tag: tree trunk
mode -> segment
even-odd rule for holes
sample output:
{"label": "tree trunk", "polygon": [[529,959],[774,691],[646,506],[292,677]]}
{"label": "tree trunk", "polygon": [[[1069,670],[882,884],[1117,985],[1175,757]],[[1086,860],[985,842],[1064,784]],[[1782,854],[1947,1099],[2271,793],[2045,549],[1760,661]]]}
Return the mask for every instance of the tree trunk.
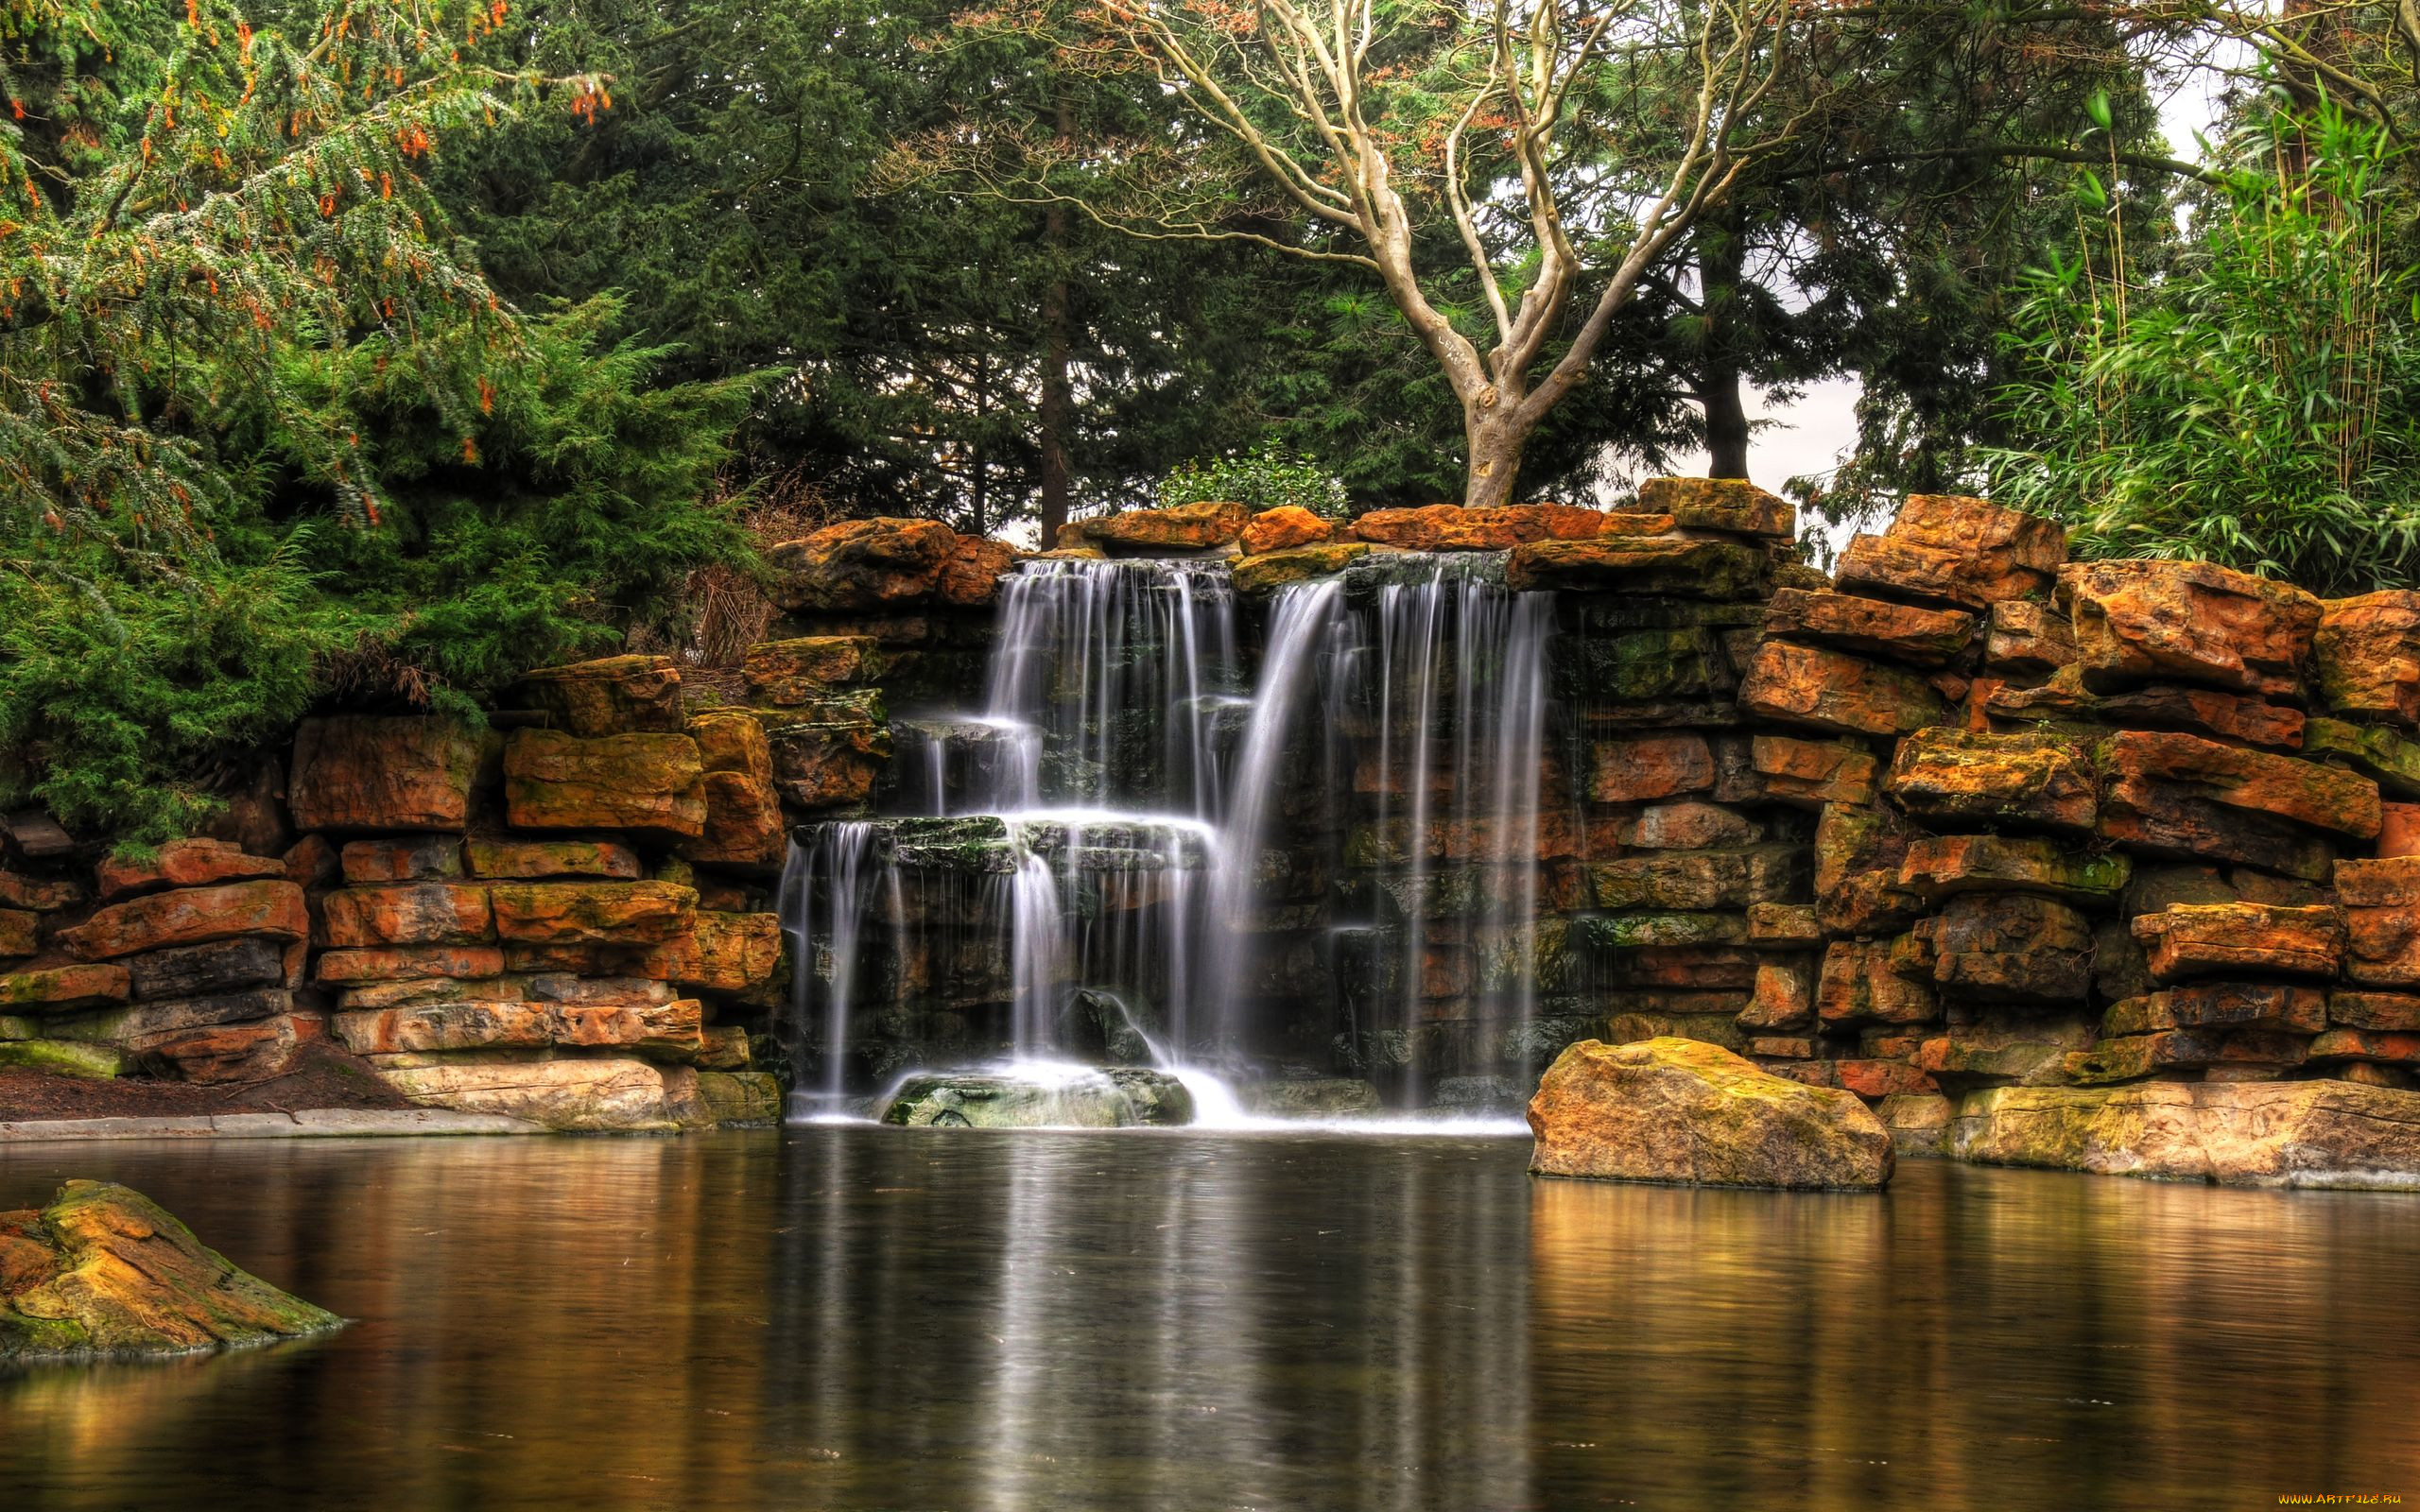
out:
{"label": "tree trunk", "polygon": [[1745,478],[1748,474],[1750,430],[1742,391],[1742,377],[1737,353],[1737,291],[1743,273],[1744,246],[1737,232],[1737,215],[1723,213],[1708,215],[1699,225],[1697,248],[1703,315],[1695,387],[1702,405],[1709,460],[1709,478]]}
{"label": "tree trunk", "polygon": [[1509,406],[1499,404],[1484,407],[1465,405],[1465,426],[1469,466],[1464,503],[1469,507],[1494,507],[1512,504],[1522,452],[1528,437],[1528,427],[1518,427],[1505,411]]}
{"label": "tree trunk", "polygon": [[[1067,431],[1072,414],[1070,315],[1067,272],[1072,228],[1067,207],[1054,201],[1045,212],[1045,247],[1049,265],[1042,307],[1044,346],[1037,421],[1039,433],[1040,546],[1046,550],[1056,546],[1058,532],[1067,523],[1070,489]],[[1063,84],[1058,87],[1054,126],[1059,146],[1063,149],[1073,138],[1073,109]]]}

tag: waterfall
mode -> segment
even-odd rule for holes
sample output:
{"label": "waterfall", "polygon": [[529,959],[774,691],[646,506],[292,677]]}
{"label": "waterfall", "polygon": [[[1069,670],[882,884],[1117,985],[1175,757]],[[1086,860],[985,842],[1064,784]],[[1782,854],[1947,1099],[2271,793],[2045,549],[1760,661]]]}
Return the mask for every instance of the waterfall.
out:
{"label": "waterfall", "polygon": [[[790,1018],[794,1102],[804,1097],[820,1105],[804,1111],[838,1112],[843,1100],[850,1014],[856,999],[857,972],[872,877],[867,865],[874,848],[876,826],[866,821],[836,821],[818,826],[811,843],[789,845],[777,894],[777,914],[791,949]],[[807,1086],[808,1046],[820,1042],[822,1057],[820,1097],[798,1091]]]}

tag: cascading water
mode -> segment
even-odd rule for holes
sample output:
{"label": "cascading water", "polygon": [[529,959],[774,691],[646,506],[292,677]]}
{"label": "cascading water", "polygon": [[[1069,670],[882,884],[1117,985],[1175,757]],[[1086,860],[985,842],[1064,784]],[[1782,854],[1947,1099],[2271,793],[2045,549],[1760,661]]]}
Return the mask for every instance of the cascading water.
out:
{"label": "cascading water", "polygon": [[821,1045],[823,1062],[817,1093],[804,1092],[805,1075],[793,1077],[793,1111],[810,1115],[840,1112],[844,1103],[849,1015],[856,997],[864,927],[875,875],[869,866],[874,848],[875,825],[865,821],[837,821],[819,826],[812,843],[789,846],[777,895],[777,913],[792,950],[790,1034],[795,1064],[804,1068],[809,1045]]}

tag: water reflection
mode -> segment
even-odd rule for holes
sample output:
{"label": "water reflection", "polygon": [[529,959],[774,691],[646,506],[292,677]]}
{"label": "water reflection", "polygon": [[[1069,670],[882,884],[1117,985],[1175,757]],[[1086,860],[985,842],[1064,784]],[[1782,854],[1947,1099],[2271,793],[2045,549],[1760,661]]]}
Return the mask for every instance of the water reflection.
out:
{"label": "water reflection", "polygon": [[681,1141],[510,1141],[19,1148],[0,1153],[0,1207],[34,1201],[67,1174],[115,1177],[149,1192],[253,1269],[361,1321],[330,1340],[204,1361],[36,1372],[0,1382],[0,1504],[70,1508],[167,1505],[652,1508],[1471,1508],[1748,1505],[2051,1507],[2270,1503],[2278,1490],[2420,1490],[2410,1383],[2420,1350],[2420,1206],[2408,1198],[2233,1193],[1913,1164],[1887,1198],[1732,1194],[1528,1181],[1520,1141],[1131,1133],[1020,1135],[814,1127]]}

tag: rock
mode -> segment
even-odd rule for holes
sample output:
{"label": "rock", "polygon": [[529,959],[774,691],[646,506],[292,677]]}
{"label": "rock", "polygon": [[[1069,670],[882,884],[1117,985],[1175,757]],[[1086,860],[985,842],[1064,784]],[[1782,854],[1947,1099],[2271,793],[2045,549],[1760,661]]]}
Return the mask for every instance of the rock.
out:
{"label": "rock", "polygon": [[2378,782],[2383,789],[2408,798],[2420,797],[2420,744],[2383,728],[2357,726],[2327,718],[2310,717],[2305,721],[2302,747],[2307,756],[2335,756]]}
{"label": "rock", "polygon": [[321,902],[323,939],[328,946],[339,949],[382,946],[479,943],[493,937],[487,884],[424,883],[343,888],[327,894]]}
{"label": "rock", "polygon": [[1944,666],[1965,650],[1976,629],[1976,616],[1962,611],[1927,609],[1836,593],[1777,588],[1769,603],[1764,633],[1865,655],[1878,656],[1927,667]]}
{"label": "rock", "polygon": [[1986,1084],[2048,1085],[2062,1080],[2067,1056],[2089,1045],[2094,1038],[2091,1025],[2081,1018],[2046,1018],[2031,1009],[2006,1020],[1962,1023],[1945,1033],[1931,1032],[1917,1045],[1914,1066],[1942,1085],[1960,1088]]}
{"label": "rock", "polygon": [[629,847],[615,842],[579,840],[510,841],[475,837],[466,844],[470,873],[478,878],[529,880],[568,877],[637,880],[643,869],[637,853]]}
{"label": "rock", "polygon": [[702,1046],[700,1005],[694,999],[665,1002],[579,1005],[559,1004],[454,1002],[337,1013],[331,1022],[332,1034],[347,1050],[361,1055],[496,1048],[532,1048],[551,1045],[620,1048],[644,1052],[693,1054]]}
{"label": "rock", "polygon": [[721,1127],[769,1125],[780,1123],[783,1111],[780,1086],[771,1073],[700,1071],[696,1075],[698,1097],[707,1122]]}
{"label": "rock", "polygon": [[882,517],[844,522],[768,549],[764,557],[777,576],[769,593],[778,606],[792,613],[870,610],[927,600],[936,593],[942,574],[957,554],[959,537],[945,524],[931,521]]}
{"label": "rock", "polygon": [[2354,984],[2366,987],[2420,987],[2420,908],[2409,906],[2368,907],[2348,905],[2342,912],[2345,929],[2344,976]]}
{"label": "rock", "polygon": [[1765,826],[1733,810],[1703,801],[1684,800],[1651,804],[1618,824],[1615,834],[1617,845],[1651,850],[1692,850],[1750,845],[1765,838]]}
{"label": "rock", "polygon": [[2088,996],[2094,950],[2090,922],[2073,909],[2052,899],[2020,893],[1965,893],[1951,896],[1935,917],[1918,921],[1910,934],[1911,963],[1929,955],[1929,977],[1951,1001],[2079,1003]]}
{"label": "rock", "polygon": [[302,888],[283,880],[245,882],[148,894],[99,909],[82,924],[60,933],[58,941],[85,960],[108,960],[143,952],[252,935],[288,941],[305,939],[310,928]]}
{"label": "rock", "polygon": [[60,1037],[114,1043],[140,1050],[180,1031],[272,1019],[294,1011],[294,993],[282,988],[262,988],[187,998],[139,1002],[128,1006],[75,1019],[55,1020],[45,1027]]}
{"label": "rock", "polygon": [[1190,1091],[1172,1075],[1140,1067],[1081,1068],[1056,1076],[1019,1071],[997,1074],[924,1074],[908,1077],[880,1115],[882,1123],[908,1126],[1041,1127],[1102,1127],[1191,1124],[1196,1111]]}
{"label": "rock", "polygon": [[680,671],[669,657],[632,654],[534,670],[524,675],[511,692],[524,702],[551,715],[555,729],[574,736],[587,738],[635,732],[679,731],[683,726]]}
{"label": "rock", "polygon": [[1836,576],[1842,590],[1870,590],[1982,611],[1998,601],[2021,599],[2046,593],[2065,558],[2064,531],[2055,523],[1971,498],[1946,495],[1911,495],[1883,536],[1858,535],[1843,554]]}
{"label": "rock", "polygon": [[1795,507],[1790,502],[1759,489],[1745,480],[1687,477],[1658,477],[1645,480],[1639,487],[1635,507],[1645,514],[1669,516],[1680,528],[1710,530],[1787,541],[1796,533]]}
{"label": "rock", "polygon": [[1168,508],[1123,511],[1071,522],[1071,527],[1083,541],[1112,553],[1141,554],[1162,550],[1205,551],[1237,542],[1252,516],[1240,503],[1203,501]]}
{"label": "rock", "polygon": [[2420,1093],[2322,1080],[2250,1083],[2152,1083],[2115,1088],[2004,1088],[1971,1093],[1961,1104],[1951,1128],[1950,1149],[1957,1158],[1974,1161],[2253,1186],[2333,1187],[2407,1190],[2420,1188]]}
{"label": "rock", "polygon": [[2079,670],[2085,687],[2102,693],[2152,681],[2180,681],[2268,697],[2298,697],[2321,611],[2320,600],[2301,590],[2203,561],[2127,560],[2074,563],[2061,573],[2060,593],[2071,605]]}
{"label": "rock", "polygon": [[39,912],[55,912],[75,906],[84,901],[86,891],[80,884],[71,879],[39,879],[0,869],[0,908]]}
{"label": "rock", "polygon": [[810,810],[865,802],[891,756],[891,740],[879,695],[870,690],[852,697],[838,697],[804,706],[783,718],[768,717],[764,724],[772,756],[776,792],[786,801]]}
{"label": "rock", "polygon": [[2193,1028],[2252,1028],[2315,1035],[2327,1026],[2329,994],[2318,988],[2278,983],[2187,983],[2114,1004],[2102,1018],[2102,1034],[2112,1038]]}
{"label": "rock", "polygon": [[2309,1045],[2310,1059],[2324,1061],[2353,1060],[2394,1065],[2420,1065],[2420,1032],[2377,1032],[2338,1027],[2318,1035]]}
{"label": "rock", "polygon": [[356,840],[345,844],[339,855],[339,870],[344,882],[360,885],[441,880],[463,875],[462,842],[457,836],[441,835],[399,839]]}
{"label": "rock", "polygon": [[1941,695],[1920,677],[1839,652],[1780,641],[1767,641],[1759,646],[1739,689],[1740,707],[1762,717],[1814,727],[1840,733],[1899,734],[1940,722],[1946,713]]}
{"label": "rock", "polygon": [[1242,551],[1250,557],[1285,549],[1325,542],[1336,533],[1333,524],[1299,506],[1284,506],[1255,513],[1239,537]]}
{"label": "rock", "polygon": [[1625,723],[1654,723],[1666,719],[1688,722],[1726,723],[1735,682],[1724,645],[1725,632],[1717,627],[1689,626],[1592,629],[1578,635],[1558,638],[1549,647],[1550,696],[1574,699],[1594,711],[1623,705],[1618,716]]}
{"label": "rock", "polygon": [[643,970],[663,979],[703,989],[735,994],[745,993],[772,980],[781,968],[783,945],[778,918],[774,914],[711,911],[700,908],[686,928],[651,949],[643,959]]}
{"label": "rock", "polygon": [[2345,924],[2333,907],[2283,907],[2249,902],[2174,905],[2160,913],[2140,915],[2132,921],[2133,936],[2147,949],[2150,969],[2155,980],[2169,981],[2191,975],[2290,974],[2333,978],[2345,953]]}
{"label": "rock", "polygon": [[[691,1061],[700,1072],[743,1072],[752,1069],[752,1054],[749,1034],[745,1027],[736,1023],[706,1026],[701,1032],[700,1046]],[[777,1091],[774,1106],[777,1114],[779,1106]]]}
{"label": "rock", "polygon": [[22,1070],[43,1074],[88,1080],[110,1080],[121,1075],[125,1069],[125,1057],[114,1046],[71,1040],[26,1039],[0,1039],[0,1070]]}
{"label": "rock", "polygon": [[2393,590],[2325,602],[2311,644],[2313,679],[2323,703],[2353,719],[2410,726],[2420,725],[2420,592]]}
{"label": "rock", "polygon": [[1807,886],[1811,858],[1803,845],[1786,844],[1724,850],[1651,851],[1609,861],[1584,863],[1581,869],[1583,906],[1609,909],[1643,908],[1694,911],[1743,908],[1754,902],[1785,902]]}
{"label": "rock", "polygon": [[1536,505],[1487,507],[1438,505],[1422,507],[1370,510],[1349,525],[1350,535],[1359,541],[1424,552],[1461,550],[1504,550],[1522,543],[1544,541],[1586,541],[1600,535],[1604,517],[1596,509],[1559,505]]}
{"label": "rock", "polygon": [[1541,541],[1515,545],[1507,557],[1506,582],[1512,591],[1551,590],[1597,591],[1725,601],[1754,598],[1762,594],[1766,566],[1765,554],[1742,542],[1705,538],[1601,536],[1588,541]]}
{"label": "rock", "polygon": [[34,954],[40,948],[41,916],[33,913],[11,910],[0,910],[0,958],[28,956]]}
{"label": "rock", "polygon": [[1912,839],[1899,868],[1899,886],[1929,900],[1968,892],[2008,890],[2037,893],[2072,902],[2115,902],[2122,893],[2132,873],[2132,861],[2121,853],[2073,852],[2046,838],[1998,835],[1955,835]]}
{"label": "rock", "polygon": [[2341,859],[2334,865],[2333,879],[2338,901],[2347,907],[2420,907],[2420,856],[2375,859]]}
{"label": "rock", "polygon": [[1921,1023],[1938,1017],[1940,1008],[1928,985],[1910,980],[1894,969],[1888,942],[1833,941],[1824,958],[1814,995],[1817,1016],[1827,1026],[1846,1026],[1874,1022],[1898,1024]]}
{"label": "rock", "polygon": [[1351,563],[1370,556],[1374,548],[1364,542],[1333,541],[1274,551],[1240,559],[1234,565],[1232,580],[1235,593],[1245,597],[1264,597],[1289,584],[1339,573]]}
{"label": "rock", "polygon": [[619,829],[658,840],[694,839],[702,833],[705,815],[701,765],[697,744],[685,734],[638,733],[584,739],[544,729],[516,730],[507,743],[504,765],[508,820],[516,829]]}
{"label": "rock", "polygon": [[1760,902],[1752,904],[1747,908],[1748,938],[1752,943],[1768,947],[1811,945],[1821,941],[1823,933],[1814,905]]}
{"label": "rock", "polygon": [[1880,1189],[1893,1173],[1893,1154],[1890,1132],[1852,1093],[1775,1077],[1720,1046],[1658,1037],[1619,1046],[1588,1040],[1566,1048],[1547,1070],[1527,1111],[1535,1141],[1530,1168],[1534,1174],[1688,1184],[1808,1189]]}
{"label": "rock", "polygon": [[751,702],[790,708],[823,696],[834,689],[873,683],[888,670],[889,662],[876,641],[862,635],[828,635],[759,643],[747,648],[742,670]]}
{"label": "rock", "polygon": [[1923,908],[1923,899],[1897,886],[1898,870],[1914,832],[1892,811],[1878,807],[1833,804],[1825,806],[1816,827],[1814,885],[1819,919],[1824,929],[1835,934],[1869,936],[1899,927]]}
{"label": "rock", "polygon": [[184,1080],[205,1084],[263,1080],[285,1071],[302,1045],[322,1038],[325,1022],[316,1016],[288,1013],[253,1021],[222,1023],[130,1036],[125,1042],[129,1048],[166,1059]]}
{"label": "rock", "polygon": [[[523,980],[510,976],[469,980],[456,978],[433,977],[368,983],[345,988],[338,995],[337,1007],[343,1012],[366,1011],[435,1003],[515,1003],[525,1000]],[[665,984],[651,983],[664,1002],[672,996]]]}
{"label": "rock", "polygon": [[1237,1089],[1237,1099],[1248,1111],[1264,1117],[1313,1119],[1373,1116],[1384,1111],[1377,1089],[1366,1080],[1343,1077],[1306,1077],[1247,1083]]}
{"label": "rock", "polygon": [[1985,733],[1939,727],[1917,731],[1901,742],[1884,789],[1908,814],[1926,823],[2090,833],[2096,817],[2096,778],[2092,767],[2071,743],[2047,735]]}
{"label": "rock", "polygon": [[1880,762],[1870,749],[1853,741],[1819,741],[1758,733],[1751,740],[1751,765],[1771,799],[1805,807],[1818,807],[1830,803],[1862,805],[1872,803]]}
{"label": "rock", "polygon": [[961,536],[938,574],[934,595],[943,604],[967,608],[990,606],[996,601],[1001,578],[1013,568],[1021,556],[1016,548],[1004,541]]}
{"label": "rock", "polygon": [[1748,1005],[1739,1012],[1738,1022],[1742,1029],[1769,1031],[1789,1031],[1811,1028],[1815,1023],[1814,998],[1817,970],[1811,958],[1768,960],[1759,963]]}
{"label": "rock", "polygon": [[2403,1033],[2420,1032],[2420,995],[2370,991],[2337,988],[2327,994],[2326,1022],[2332,1025],[2368,1030]]}
{"label": "rock", "polygon": [[233,843],[207,838],[172,841],[159,847],[148,861],[126,861],[113,856],[101,861],[96,871],[99,900],[105,902],[171,887],[185,887],[284,875],[283,864],[278,858],[248,855]]}
{"label": "rock", "polygon": [[661,1068],[631,1057],[518,1060],[449,1060],[433,1064],[380,1066],[378,1075],[416,1105],[513,1117],[558,1130],[648,1132],[701,1126],[709,1118],[699,1097],[697,1074],[685,1067]]}
{"label": "rock", "polygon": [[544,945],[596,943],[618,946],[653,944],[674,937],[692,925],[698,897],[694,888],[664,883],[561,882],[557,883],[497,883],[491,889],[496,936],[505,942]]}
{"label": "rock", "polygon": [[703,786],[706,812],[701,835],[681,846],[681,855],[697,864],[760,872],[779,868],[786,850],[786,836],[774,786],[771,747],[761,722],[750,714],[734,711],[709,711],[695,717],[688,726],[705,768]]}
{"label": "rock", "polygon": [[301,838],[282,855],[281,862],[285,879],[310,891],[336,885],[340,879],[340,850],[324,835],[311,834]]}
{"label": "rock", "polygon": [[2048,676],[2075,660],[2075,643],[2070,620],[2048,605],[2031,600],[2003,600],[1992,603],[1984,662],[1986,669],[2003,677],[2031,678]]}
{"label": "rock", "polygon": [[1704,736],[1692,732],[1676,732],[1601,740],[1592,746],[1590,796],[1599,802],[1622,803],[1647,801],[1708,790],[1715,785],[1716,772],[1712,749]]}
{"label": "rock", "polygon": [[323,951],[312,963],[316,980],[328,984],[380,982],[443,977],[466,979],[483,979],[501,975],[505,969],[504,953],[496,946],[424,946],[413,947]]}
{"label": "rock", "polygon": [[2308,1056],[2308,1043],[2302,1037],[2222,1028],[2191,1028],[2108,1038],[2098,1041],[2089,1051],[2070,1055],[2063,1071],[2067,1080],[2083,1085],[2102,1085],[2137,1080],[2165,1072],[2205,1070],[2224,1063],[2279,1068],[2299,1064]]}
{"label": "rock", "polygon": [[0,1011],[10,1014],[63,1012],[124,1003],[131,988],[127,968],[119,965],[73,965],[0,974]]}
{"label": "rock", "polygon": [[[2125,731],[2112,737],[2100,749],[2108,799],[2102,828],[2114,839],[2181,845],[2187,850],[2257,866],[2265,864],[2257,854],[2232,855],[2223,845],[2202,850],[2167,835],[2169,831],[2191,831],[2190,812],[2176,801],[2204,802],[2240,813],[2261,815],[2358,839],[2376,836],[2382,818],[2377,784],[2353,773],[2275,753],[2236,747],[2182,732]],[[2291,868],[2272,868],[2302,876]]]}
{"label": "rock", "polygon": [[38,1360],[185,1353],[331,1332],[344,1321],[251,1276],[203,1246],[186,1227],[142,1194],[113,1183],[73,1179],[60,1186],[48,1208],[0,1213],[0,1363],[21,1364]]}
{"label": "rock", "polygon": [[459,831],[467,825],[485,747],[481,734],[458,721],[437,716],[340,716],[302,720],[296,734],[288,799],[296,828],[304,831]]}

